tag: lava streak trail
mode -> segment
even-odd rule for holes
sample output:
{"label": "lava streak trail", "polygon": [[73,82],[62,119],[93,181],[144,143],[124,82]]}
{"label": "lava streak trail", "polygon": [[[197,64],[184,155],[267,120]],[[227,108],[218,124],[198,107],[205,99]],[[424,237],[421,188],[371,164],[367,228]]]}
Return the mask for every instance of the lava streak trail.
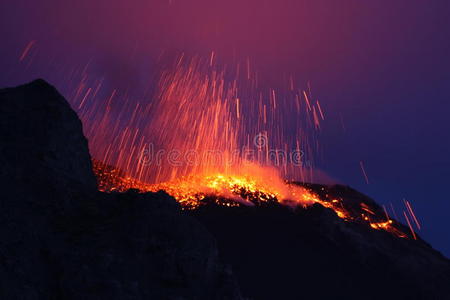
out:
{"label": "lava streak trail", "polygon": [[257,73],[251,73],[249,65],[246,71],[242,72],[240,65],[221,68],[215,65],[213,58],[205,60],[195,58],[188,60],[181,55],[174,65],[161,72],[156,91],[152,97],[138,101],[131,99],[127,94],[121,95],[115,90],[107,97],[101,98],[97,96],[102,84],[102,80],[90,85],[85,77],[75,91],[71,101],[84,123],[85,133],[89,140],[91,153],[94,158],[108,165],[115,166],[136,180],[148,183],[159,183],[173,180],[181,177],[209,173],[235,173],[242,169],[247,172],[249,164],[274,168],[282,178],[303,181],[313,181],[314,155],[320,151],[317,139],[323,114],[318,101],[314,101],[310,91],[295,89],[292,78],[285,89],[259,89]]}

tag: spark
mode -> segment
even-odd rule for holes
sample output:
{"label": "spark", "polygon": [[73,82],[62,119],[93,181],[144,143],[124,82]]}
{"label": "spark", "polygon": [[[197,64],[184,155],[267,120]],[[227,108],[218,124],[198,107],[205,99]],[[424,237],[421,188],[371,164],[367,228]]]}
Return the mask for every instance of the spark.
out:
{"label": "spark", "polygon": [[320,105],[320,103],[317,99],[316,104],[317,106],[322,120],[326,119],[324,118],[324,114]]}
{"label": "spark", "polygon": [[403,202],[404,200],[405,206],[406,206],[409,213],[413,220],[414,220],[415,224],[420,231],[421,227],[412,208],[410,204],[407,200],[404,199]]}
{"label": "spark", "polygon": [[369,184],[369,180],[367,174],[365,170],[364,165],[362,161],[360,161],[360,167],[364,177],[367,184]]}
{"label": "spark", "polygon": [[23,61],[26,58],[30,51],[33,46],[34,46],[36,42],[37,41],[33,40],[29,42],[23,51],[21,57],[20,55],[19,61]]}
{"label": "spark", "polygon": [[412,227],[409,219],[405,211],[403,211],[404,216],[410,229],[412,235],[415,241],[416,240],[417,240],[416,234],[415,233]]}

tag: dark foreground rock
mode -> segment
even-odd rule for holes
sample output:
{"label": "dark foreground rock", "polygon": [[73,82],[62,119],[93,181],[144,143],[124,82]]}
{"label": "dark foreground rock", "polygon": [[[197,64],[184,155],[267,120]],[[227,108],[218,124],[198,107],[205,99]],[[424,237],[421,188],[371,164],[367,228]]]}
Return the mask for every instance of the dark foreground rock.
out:
{"label": "dark foreground rock", "polygon": [[346,222],[336,216],[334,212],[317,204],[310,208],[293,211],[285,207],[203,207],[190,213],[198,218],[217,239],[222,260],[231,265],[244,294],[254,299],[418,299],[450,299],[450,262],[438,252],[422,241],[399,238],[387,232],[374,230],[367,226],[350,222]]}
{"label": "dark foreground rock", "polygon": [[57,91],[42,80],[16,88],[0,90],[0,180],[1,184],[0,215],[0,299],[241,299],[237,286],[229,268],[219,263],[214,239],[197,220],[184,214],[174,199],[163,193],[149,194],[138,194],[132,191],[122,194],[104,194],[97,191],[86,140],[83,136],[81,122],[65,100]]}
{"label": "dark foreground rock", "polygon": [[[275,204],[259,207],[222,207],[208,204],[190,212],[182,211],[176,201],[163,192],[140,194],[135,191],[107,194],[98,192],[87,147],[79,119],[55,89],[41,80],[17,88],[0,90],[0,180],[2,187],[0,201],[0,299],[195,299],[206,300],[245,299],[265,299],[450,299],[450,262],[422,240],[402,239],[384,231],[373,230],[366,224],[343,221],[331,210],[316,204],[308,209],[292,210]],[[345,199],[349,209],[358,209],[361,202],[372,203],[367,197],[347,187],[327,187],[327,192]],[[320,193],[325,187],[310,185]]]}

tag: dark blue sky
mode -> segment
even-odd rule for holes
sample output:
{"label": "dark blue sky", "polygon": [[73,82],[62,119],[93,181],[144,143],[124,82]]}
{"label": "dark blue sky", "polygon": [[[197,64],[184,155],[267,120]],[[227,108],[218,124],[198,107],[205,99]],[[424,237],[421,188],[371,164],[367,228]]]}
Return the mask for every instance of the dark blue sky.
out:
{"label": "dark blue sky", "polygon": [[[411,202],[423,226],[420,234],[437,249],[450,256],[450,204],[448,191],[450,176],[450,136],[448,123],[450,110],[450,2],[443,0],[338,1],[310,0],[237,0],[225,1],[211,0],[131,1],[117,0],[43,1],[7,0],[0,3],[0,31],[2,42],[0,49],[0,86],[16,85],[39,77],[47,79],[63,92],[67,89],[60,74],[85,65],[90,60],[94,72],[106,77],[107,84],[121,88],[141,88],[149,82],[142,69],[152,67],[162,50],[204,55],[215,49],[226,62],[234,57],[251,58],[254,68],[260,70],[262,82],[273,83],[281,76],[293,73],[300,83],[311,82],[313,92],[327,112],[321,140],[325,155],[319,166],[331,177],[370,195],[380,203],[392,203],[400,208],[403,197]],[[36,41],[27,58],[19,63],[21,52],[31,40]],[[366,184],[359,165],[362,160],[371,183]],[[341,115],[347,130],[341,128]]]}

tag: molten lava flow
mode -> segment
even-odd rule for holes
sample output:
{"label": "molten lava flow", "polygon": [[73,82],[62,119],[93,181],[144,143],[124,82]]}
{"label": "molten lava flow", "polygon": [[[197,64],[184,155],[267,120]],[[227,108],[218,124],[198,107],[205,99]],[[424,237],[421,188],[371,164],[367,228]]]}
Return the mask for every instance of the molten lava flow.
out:
{"label": "molten lava flow", "polygon": [[254,165],[250,165],[245,168],[246,171],[242,173],[211,173],[197,174],[179,178],[175,180],[161,183],[151,184],[141,182],[127,176],[122,172],[116,169],[109,167],[98,161],[94,161],[94,169],[99,181],[99,186],[102,191],[125,191],[129,189],[135,189],[145,192],[155,192],[160,190],[164,190],[178,200],[183,207],[188,209],[195,208],[208,203],[207,200],[214,198],[215,203],[230,206],[234,206],[245,205],[249,206],[258,205],[263,205],[267,203],[280,203],[288,205],[303,206],[307,206],[320,201],[317,197],[306,189],[302,187],[294,185],[290,185],[280,180],[276,173],[272,170]]}
{"label": "molten lava flow", "polygon": [[[370,208],[366,203],[360,202],[360,209],[352,207],[347,207],[343,199],[333,198],[326,192],[322,197],[305,187],[280,181],[277,177],[270,177],[270,173],[265,177],[260,176],[265,172],[256,166],[259,171],[255,176],[239,174],[207,174],[185,177],[169,182],[154,184],[143,183],[125,175],[118,170],[107,166],[100,162],[94,160],[94,169],[98,177],[100,190],[108,192],[115,191],[123,192],[129,189],[136,189],[142,192],[155,192],[163,190],[172,196],[181,204],[184,209],[195,209],[203,205],[212,204],[231,207],[236,206],[260,206],[278,204],[305,208],[316,203],[333,210],[337,216],[347,221],[363,223],[376,230],[383,230],[403,239],[408,237],[394,220],[375,212],[376,207]],[[368,211],[370,215],[364,214]]]}

